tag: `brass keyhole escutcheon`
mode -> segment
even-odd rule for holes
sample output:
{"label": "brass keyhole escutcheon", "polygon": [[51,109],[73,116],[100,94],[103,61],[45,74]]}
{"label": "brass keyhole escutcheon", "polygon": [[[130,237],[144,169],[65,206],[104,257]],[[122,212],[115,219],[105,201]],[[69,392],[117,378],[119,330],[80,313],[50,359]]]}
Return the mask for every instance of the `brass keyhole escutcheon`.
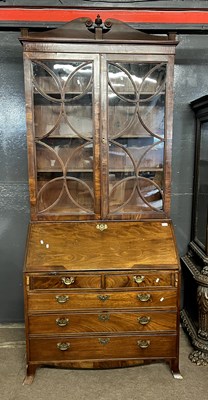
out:
{"label": "brass keyhole escutcheon", "polygon": [[99,300],[103,301],[103,302],[109,299],[111,297],[108,295],[99,295],[97,296]]}
{"label": "brass keyhole escutcheon", "polygon": [[107,345],[110,341],[110,339],[108,338],[99,338],[98,341],[99,339],[99,343],[103,345]]}
{"label": "brass keyhole escutcheon", "polygon": [[104,322],[109,320],[110,319],[110,315],[108,314],[99,314],[98,317],[99,320]]}
{"label": "brass keyhole escutcheon", "polygon": [[97,223],[96,228],[102,232],[103,231],[107,229],[108,228],[107,224],[101,223],[99,224],[98,225]]}

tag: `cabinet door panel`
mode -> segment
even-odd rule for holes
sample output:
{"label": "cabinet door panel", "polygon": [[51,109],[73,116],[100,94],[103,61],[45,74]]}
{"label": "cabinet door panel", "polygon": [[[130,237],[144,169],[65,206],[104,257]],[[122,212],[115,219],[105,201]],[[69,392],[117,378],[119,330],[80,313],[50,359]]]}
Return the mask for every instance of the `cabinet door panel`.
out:
{"label": "cabinet door panel", "polygon": [[92,219],[95,214],[100,214],[100,203],[99,199],[100,185],[96,175],[100,173],[95,168],[99,160],[98,137],[98,95],[97,86],[98,76],[96,72],[98,67],[98,56],[94,55],[85,60],[82,55],[69,55],[69,61],[64,61],[60,58],[52,60],[32,60],[32,65],[34,116],[33,134],[36,157],[35,163],[36,177],[36,211],[39,218],[73,219],[75,217],[83,219]]}

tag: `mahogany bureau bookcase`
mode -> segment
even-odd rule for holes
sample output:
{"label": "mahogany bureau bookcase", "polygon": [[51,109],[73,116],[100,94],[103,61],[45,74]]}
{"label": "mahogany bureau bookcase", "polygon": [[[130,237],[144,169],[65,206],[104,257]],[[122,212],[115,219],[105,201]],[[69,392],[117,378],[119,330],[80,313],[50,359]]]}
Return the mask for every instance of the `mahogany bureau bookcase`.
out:
{"label": "mahogany bureau bookcase", "polygon": [[101,368],[134,365],[152,360],[163,360],[169,364],[174,376],[179,376],[179,312],[180,268],[172,224],[169,216],[170,205],[171,154],[173,98],[172,88],[175,48],[177,43],[174,36],[159,36],[142,33],[119,21],[108,19],[104,24],[98,15],[95,22],[86,18],[77,19],[59,28],[42,33],[23,31],[21,39],[24,56],[30,201],[31,207],[31,220],[28,233],[24,272],[26,337],[27,347],[27,383],[31,382],[38,366]]}

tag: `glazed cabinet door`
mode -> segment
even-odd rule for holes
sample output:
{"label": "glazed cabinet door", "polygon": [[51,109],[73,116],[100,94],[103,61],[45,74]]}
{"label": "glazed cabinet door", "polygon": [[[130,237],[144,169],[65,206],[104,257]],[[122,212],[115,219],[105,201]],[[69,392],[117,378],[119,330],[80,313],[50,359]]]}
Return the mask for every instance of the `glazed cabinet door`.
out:
{"label": "glazed cabinet door", "polygon": [[102,140],[104,144],[102,150],[102,158],[107,164],[102,164],[103,192],[108,195],[103,197],[103,217],[111,219],[134,219],[137,214],[145,218],[160,218],[168,214],[170,186],[170,160],[171,148],[170,140],[172,132],[171,128],[172,88],[171,82],[173,69],[173,60],[166,56],[156,56],[122,55],[103,55],[102,60],[103,75],[106,80],[102,82],[103,110]]}
{"label": "glazed cabinet door", "polygon": [[34,53],[29,56],[25,54],[25,65],[28,133],[30,188],[32,219],[89,219],[100,218],[100,183],[98,163],[99,159],[99,94],[98,90],[99,74],[99,62],[97,55],[63,54],[55,55]]}

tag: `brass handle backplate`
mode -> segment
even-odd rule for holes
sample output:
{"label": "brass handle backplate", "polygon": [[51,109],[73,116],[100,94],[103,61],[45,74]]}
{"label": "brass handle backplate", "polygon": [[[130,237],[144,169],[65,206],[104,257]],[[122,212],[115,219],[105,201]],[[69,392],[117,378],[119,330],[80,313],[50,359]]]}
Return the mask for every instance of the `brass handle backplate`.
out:
{"label": "brass handle backplate", "polygon": [[139,294],[137,295],[138,299],[142,302],[145,302],[150,301],[151,297],[151,295],[147,293],[141,293],[143,294]]}
{"label": "brass handle backplate", "polygon": [[108,314],[99,314],[98,317],[99,320],[104,322],[109,320],[110,319],[110,315]]}
{"label": "brass handle backplate", "polygon": [[150,340],[139,340],[141,341],[137,341],[138,346],[142,349],[145,349],[149,347],[150,345]]}
{"label": "brass handle backplate", "polygon": [[62,351],[67,351],[70,347],[70,343],[66,342],[61,342],[63,343],[57,343],[57,348]]}
{"label": "brass handle backplate", "polygon": [[110,341],[110,339],[108,338],[99,338],[98,341],[99,339],[99,343],[103,345],[107,345]]}
{"label": "brass handle backplate", "polygon": [[103,231],[107,229],[108,228],[107,224],[101,223],[99,224],[97,224],[96,227],[98,230]]}
{"label": "brass handle backplate", "polygon": [[66,303],[69,299],[70,298],[66,295],[57,295],[56,298],[57,302],[61,304],[64,303]]}
{"label": "brass handle backplate", "polygon": [[148,316],[143,316],[138,318],[138,322],[142,325],[146,325],[150,322],[151,318]]}
{"label": "brass handle backplate", "polygon": [[65,318],[57,318],[56,320],[56,324],[60,327],[64,327],[68,325],[69,321],[69,319]]}
{"label": "brass handle backplate", "polygon": [[71,285],[75,282],[75,278],[73,277],[64,277],[62,278],[61,279],[62,283],[63,283],[67,286]]}
{"label": "brass handle backplate", "polygon": [[145,276],[141,276],[143,275],[139,276],[134,276],[134,278],[133,278],[136,283],[138,284],[142,283],[145,279]]}
{"label": "brass handle backplate", "polygon": [[104,301],[108,300],[110,297],[109,295],[99,295],[97,296],[99,300]]}

